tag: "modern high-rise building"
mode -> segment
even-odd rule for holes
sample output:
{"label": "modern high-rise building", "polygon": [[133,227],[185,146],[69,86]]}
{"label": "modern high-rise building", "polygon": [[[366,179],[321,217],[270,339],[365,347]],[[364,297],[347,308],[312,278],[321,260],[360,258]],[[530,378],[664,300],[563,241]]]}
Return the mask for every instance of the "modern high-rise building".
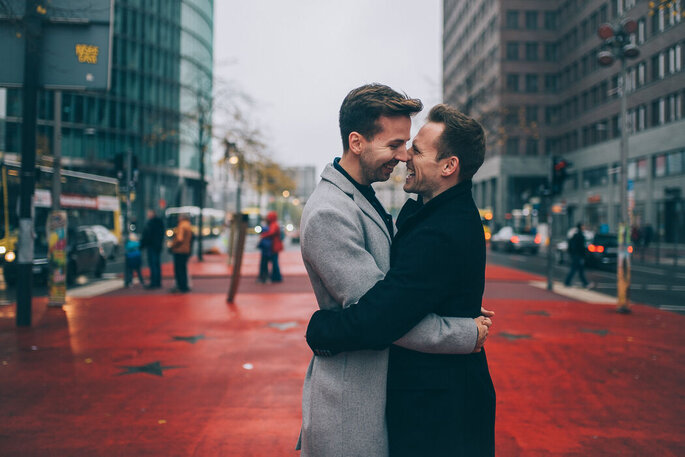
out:
{"label": "modern high-rise building", "polygon": [[[210,131],[213,58],[213,0],[114,0],[111,87],[109,91],[64,92],[62,106],[62,164],[64,168],[115,177],[114,158],[130,150],[137,162],[139,173],[133,206],[135,218],[142,220],[145,209],[199,203],[200,175],[200,160],[203,154],[207,164],[211,155]],[[0,89],[0,124],[4,124],[4,135],[0,135],[0,151],[5,158],[20,160],[21,152],[22,93],[20,89]],[[38,122],[38,162],[52,154],[54,116],[53,112],[54,92],[45,90],[39,93]],[[82,2],[73,1],[75,10]]]}
{"label": "modern high-rise building", "polygon": [[604,226],[616,231],[620,215],[619,184],[620,101],[618,91],[620,61],[609,67],[598,65],[597,55],[603,44],[596,31],[605,22],[617,23],[626,18],[633,18],[639,26],[631,38],[640,51],[638,58],[628,61],[627,84],[629,135],[628,176],[635,190],[628,196],[636,224],[650,225],[668,241],[675,239],[676,230],[685,240],[685,216],[677,195],[685,188],[685,123],[683,119],[685,22],[681,1],[653,2],[630,0],[444,0],[443,61],[443,100],[458,107],[481,121],[488,133],[488,149],[484,165],[474,178],[474,195],[479,206],[492,208],[496,222],[503,225],[511,213],[525,208],[534,211],[540,196],[540,186],[546,183],[554,156],[570,161],[573,168],[557,200],[566,208],[567,226],[581,221],[594,228]]}

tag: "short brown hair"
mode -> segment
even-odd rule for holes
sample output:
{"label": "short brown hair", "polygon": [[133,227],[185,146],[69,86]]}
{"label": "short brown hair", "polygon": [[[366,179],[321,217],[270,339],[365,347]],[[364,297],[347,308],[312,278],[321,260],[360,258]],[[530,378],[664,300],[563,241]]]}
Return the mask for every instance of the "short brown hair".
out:
{"label": "short brown hair", "polygon": [[481,125],[475,120],[467,116],[451,106],[444,104],[438,104],[430,110],[427,121],[446,125],[437,142],[436,146],[438,151],[437,161],[454,155],[459,159],[460,167],[459,180],[471,179],[484,162],[485,148],[485,134]]}
{"label": "short brown hair", "polygon": [[397,116],[411,116],[423,110],[423,103],[418,99],[411,99],[405,94],[401,94],[386,85],[375,83],[362,86],[349,92],[343,101],[339,114],[339,123],[343,145],[343,152],[349,149],[349,136],[351,132],[358,132],[369,141],[382,130],[377,121],[382,116],[392,117]]}

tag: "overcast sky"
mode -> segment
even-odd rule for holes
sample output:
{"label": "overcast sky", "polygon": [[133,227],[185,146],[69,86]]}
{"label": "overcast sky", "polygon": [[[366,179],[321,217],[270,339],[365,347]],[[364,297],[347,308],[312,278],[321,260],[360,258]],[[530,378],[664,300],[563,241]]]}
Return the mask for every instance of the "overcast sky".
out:
{"label": "overcast sky", "polygon": [[214,71],[216,78],[231,81],[256,100],[256,106],[249,116],[266,132],[269,148],[277,161],[286,165],[316,165],[317,173],[335,156],[341,155],[342,149],[337,120],[339,107],[346,94],[352,89],[366,83],[381,82],[422,100],[427,108],[441,101],[441,66],[442,2],[438,0],[293,0],[215,0],[214,31]]}

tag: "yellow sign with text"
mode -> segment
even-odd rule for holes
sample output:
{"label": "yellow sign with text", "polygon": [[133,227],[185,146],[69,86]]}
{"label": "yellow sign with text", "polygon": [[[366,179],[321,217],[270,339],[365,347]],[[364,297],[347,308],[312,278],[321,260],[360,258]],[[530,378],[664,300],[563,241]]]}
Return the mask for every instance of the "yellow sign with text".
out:
{"label": "yellow sign with text", "polygon": [[83,44],[75,44],[75,52],[77,56],[79,63],[84,63],[97,64],[97,62],[99,51],[99,47],[91,45]]}

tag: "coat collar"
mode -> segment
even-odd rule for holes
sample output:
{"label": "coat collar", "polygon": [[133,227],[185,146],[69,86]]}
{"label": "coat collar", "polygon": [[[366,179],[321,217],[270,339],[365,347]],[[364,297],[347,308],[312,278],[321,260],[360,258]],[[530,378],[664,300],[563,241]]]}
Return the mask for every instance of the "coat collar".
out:
{"label": "coat collar", "polygon": [[381,217],[365,196],[356,188],[352,182],[337,170],[336,170],[332,164],[327,164],[321,175],[322,180],[327,181],[337,187],[351,198],[363,212],[375,222],[382,230],[390,243],[391,237],[385,224]]}
{"label": "coat collar", "polygon": [[424,204],[422,197],[419,196],[418,200],[409,199],[405,204],[400,212],[397,221],[397,226],[399,230],[406,222],[418,220],[433,212],[453,200],[467,198],[471,197],[472,181],[466,180],[446,190]]}

